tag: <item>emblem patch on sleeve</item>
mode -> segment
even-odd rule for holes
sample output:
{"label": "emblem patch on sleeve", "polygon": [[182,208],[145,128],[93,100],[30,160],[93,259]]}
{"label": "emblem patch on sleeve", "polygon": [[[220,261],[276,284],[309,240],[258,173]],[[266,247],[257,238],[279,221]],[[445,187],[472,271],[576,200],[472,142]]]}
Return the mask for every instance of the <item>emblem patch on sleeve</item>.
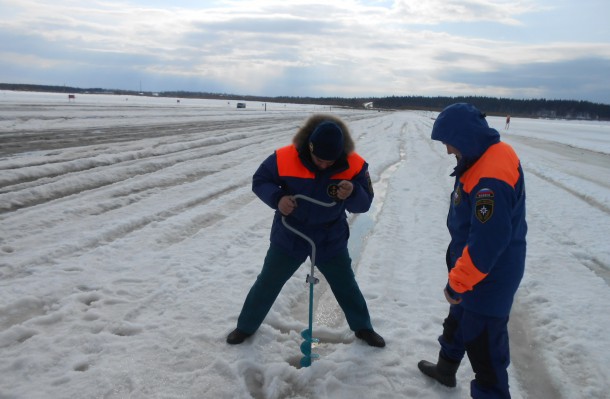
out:
{"label": "emblem patch on sleeve", "polygon": [[494,206],[494,193],[491,189],[485,188],[478,191],[475,196],[475,216],[481,223],[485,223],[490,220],[493,214]]}

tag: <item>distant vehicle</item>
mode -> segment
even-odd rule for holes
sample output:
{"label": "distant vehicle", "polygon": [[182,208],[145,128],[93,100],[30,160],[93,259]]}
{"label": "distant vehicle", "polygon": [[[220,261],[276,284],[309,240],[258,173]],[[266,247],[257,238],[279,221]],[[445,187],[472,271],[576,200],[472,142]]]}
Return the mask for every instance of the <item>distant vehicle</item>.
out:
{"label": "distant vehicle", "polygon": [[237,108],[246,108],[246,103],[239,102],[238,104],[237,102]]}

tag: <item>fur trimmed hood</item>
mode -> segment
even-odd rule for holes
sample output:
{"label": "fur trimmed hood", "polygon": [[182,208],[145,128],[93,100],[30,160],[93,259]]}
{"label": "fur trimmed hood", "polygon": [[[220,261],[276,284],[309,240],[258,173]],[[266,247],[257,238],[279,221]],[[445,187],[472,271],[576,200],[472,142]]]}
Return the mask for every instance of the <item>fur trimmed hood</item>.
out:
{"label": "fur trimmed hood", "polygon": [[301,126],[293,138],[293,143],[299,152],[301,152],[308,148],[309,138],[318,125],[323,122],[328,121],[332,122],[339,126],[343,133],[344,147],[344,153],[349,154],[355,151],[355,145],[348,128],[344,122],[336,116],[327,114],[315,114],[308,118],[303,126]]}

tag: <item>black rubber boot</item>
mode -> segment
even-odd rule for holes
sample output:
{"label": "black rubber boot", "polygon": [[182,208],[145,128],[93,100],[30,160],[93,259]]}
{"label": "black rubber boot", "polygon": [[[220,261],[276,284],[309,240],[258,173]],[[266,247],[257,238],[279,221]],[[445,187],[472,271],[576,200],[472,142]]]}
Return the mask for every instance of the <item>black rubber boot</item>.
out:
{"label": "black rubber boot", "polygon": [[436,364],[423,360],[418,363],[418,367],[422,373],[434,379],[440,383],[448,387],[456,387],[456,374],[458,367],[459,369],[460,362],[452,362],[439,355],[438,363]]}
{"label": "black rubber boot", "polygon": [[364,340],[368,345],[375,347],[381,347],[379,348],[385,347],[385,340],[377,333],[373,330],[363,329],[362,330],[358,330],[355,334],[357,338]]}
{"label": "black rubber boot", "polygon": [[252,335],[244,332],[236,328],[227,336],[227,343],[232,345],[241,344],[247,338]]}

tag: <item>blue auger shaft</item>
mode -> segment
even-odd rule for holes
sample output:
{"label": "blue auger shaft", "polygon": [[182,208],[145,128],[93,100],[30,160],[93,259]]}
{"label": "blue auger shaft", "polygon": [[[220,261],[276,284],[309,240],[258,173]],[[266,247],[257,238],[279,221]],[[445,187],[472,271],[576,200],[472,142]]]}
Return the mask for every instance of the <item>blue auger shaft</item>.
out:
{"label": "blue auger shaft", "polygon": [[311,282],[310,280],[309,307],[309,328],[308,326],[309,332],[310,342],[314,341],[313,340],[313,309],[314,287],[314,281],[313,278]]}
{"label": "blue auger shaft", "polygon": [[[316,253],[316,245],[309,237],[294,228],[287,223],[284,215],[282,218],[282,222],[286,228],[307,241],[310,245],[312,249],[311,258],[311,271],[308,279],[310,284],[309,303],[308,338],[306,338],[309,344],[308,354],[301,360],[301,364],[305,367],[308,367],[311,363],[312,354],[311,353],[311,346],[313,342],[313,310],[314,288],[316,280],[314,276],[314,272]],[[328,203],[322,202],[300,194],[294,196],[295,200],[299,198],[303,199],[321,206],[330,207],[334,206],[337,202]]]}

